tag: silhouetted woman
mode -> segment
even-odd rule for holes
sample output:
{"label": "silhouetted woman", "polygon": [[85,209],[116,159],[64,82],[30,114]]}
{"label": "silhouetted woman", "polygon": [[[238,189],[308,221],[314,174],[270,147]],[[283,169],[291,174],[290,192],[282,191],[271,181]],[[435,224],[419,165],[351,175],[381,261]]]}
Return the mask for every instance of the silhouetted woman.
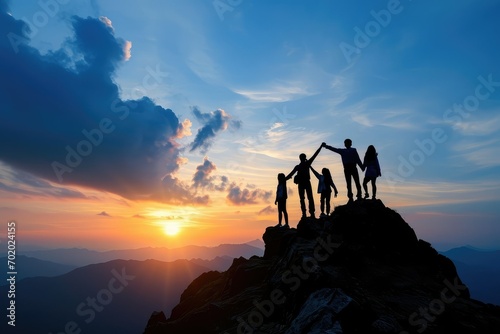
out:
{"label": "silhouetted woman", "polygon": [[372,199],[376,199],[376,193],[377,189],[376,184],[376,178],[381,176],[381,171],[377,155],[378,155],[374,146],[373,145],[369,145],[365,154],[362,169],[365,170],[365,176],[363,182],[363,187],[365,191],[365,199],[369,197],[368,189],[367,185],[371,180],[372,188]]}

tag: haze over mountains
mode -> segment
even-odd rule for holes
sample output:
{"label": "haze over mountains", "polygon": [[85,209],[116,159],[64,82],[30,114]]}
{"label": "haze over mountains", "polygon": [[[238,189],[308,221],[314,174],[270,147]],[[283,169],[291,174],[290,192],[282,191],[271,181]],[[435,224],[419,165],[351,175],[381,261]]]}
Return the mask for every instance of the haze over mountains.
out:
{"label": "haze over mountains", "polygon": [[[179,260],[168,263],[155,260],[138,261],[134,260],[115,260],[104,263],[94,264],[79,268],[60,276],[27,278],[16,283],[16,327],[14,333],[64,333],[66,326],[82,329],[82,333],[111,333],[136,334],[141,332],[151,313],[152,307],[170,312],[171,308],[177,304],[181,293],[191,281],[211,268],[203,267],[186,260]],[[0,328],[2,333],[11,333],[12,328],[2,321]],[[0,286],[0,295],[7,295],[7,286]]]}
{"label": "haze over mountains", "polygon": [[[15,261],[17,269],[17,280],[19,280],[30,277],[36,277],[40,276],[47,277],[52,277],[64,274],[76,268],[76,266],[57,263],[49,261],[46,261],[22,255],[17,255]],[[1,281],[0,285],[4,285],[8,276],[6,271],[0,275]],[[0,257],[0,262],[1,264],[7,263],[7,257]]]}
{"label": "haze over mountains", "polygon": [[441,253],[453,260],[459,275],[469,288],[472,297],[485,302],[500,305],[500,250],[491,251],[479,250],[469,246],[455,248]]}
{"label": "haze over mountains", "polygon": [[24,255],[42,260],[55,262],[61,264],[76,266],[82,266],[95,263],[101,263],[117,259],[145,260],[150,259],[154,259],[168,262],[180,259],[198,259],[211,260],[217,257],[229,256],[230,257],[237,257],[241,256],[246,257],[263,254],[263,249],[247,244],[222,244],[216,247],[198,246],[193,245],[176,248],[157,247],[159,248],[150,247],[135,249],[116,250],[106,251],[97,251],[86,249],[77,248],[63,249],[57,249],[20,252]]}
{"label": "haze over mountains", "polygon": [[[141,332],[153,309],[160,309],[167,313],[178,303],[181,294],[190,282],[204,272],[213,270],[224,271],[230,266],[234,258],[242,256],[249,257],[263,254],[263,249],[258,247],[261,242],[253,241],[256,247],[246,244],[220,245],[215,247],[189,246],[174,249],[162,248],[147,248],[101,252],[85,249],[62,249],[27,251],[16,257],[18,272],[16,286],[16,324],[15,333],[58,333],[66,331],[65,326],[72,326],[88,333],[115,333],[132,334]],[[6,278],[4,274],[0,287],[0,294],[5,295],[8,289]],[[2,322],[0,333],[10,333],[11,327]],[[172,259],[168,262],[157,259]],[[4,256],[0,261],[8,261]]]}

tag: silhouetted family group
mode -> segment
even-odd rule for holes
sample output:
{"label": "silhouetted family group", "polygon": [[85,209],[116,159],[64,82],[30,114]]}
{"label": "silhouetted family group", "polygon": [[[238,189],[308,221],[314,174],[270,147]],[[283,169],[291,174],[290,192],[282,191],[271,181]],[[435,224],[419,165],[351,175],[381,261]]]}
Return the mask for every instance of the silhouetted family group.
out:
{"label": "silhouetted family group", "polygon": [[362,194],[357,165],[366,173],[363,182],[363,188],[365,192],[364,199],[369,198],[368,187],[368,183],[371,182],[372,188],[372,199],[376,199],[376,178],[382,175],[376,151],[373,145],[368,146],[362,163],[356,149],[352,147],[352,141],[346,138],[344,142],[345,148],[337,148],[330,146],[323,142],[310,159],[307,159],[306,154],[302,153],[299,155],[300,163],[286,176],[282,173],[278,173],[278,186],[277,186],[275,203],[278,207],[278,226],[281,226],[283,217],[285,221],[285,226],[288,227],[288,214],[286,209],[287,191],[286,181],[292,178],[295,174],[294,181],[298,186],[302,218],[306,218],[306,213],[305,196],[307,196],[309,212],[311,218],[315,218],[315,207],[312,188],[310,180],[310,169],[318,179],[318,188],[317,192],[320,193],[320,205],[321,213],[320,217],[324,217],[330,215],[330,202],[333,188],[335,198],[338,192],[330,172],[329,168],[323,168],[321,174],[316,171],[311,165],[323,147],[328,149],[341,155],[347,188],[347,194],[350,203],[353,201],[352,180],[354,180],[357,191],[356,199],[362,199]]}

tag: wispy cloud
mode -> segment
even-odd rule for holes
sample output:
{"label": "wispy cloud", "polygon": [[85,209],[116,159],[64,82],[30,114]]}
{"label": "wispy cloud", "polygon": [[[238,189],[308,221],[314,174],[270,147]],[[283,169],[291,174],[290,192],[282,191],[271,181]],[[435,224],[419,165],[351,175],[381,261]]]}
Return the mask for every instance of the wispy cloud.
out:
{"label": "wispy cloud", "polygon": [[317,93],[308,89],[306,83],[296,82],[288,82],[286,83],[275,83],[261,88],[253,89],[234,89],[234,92],[243,96],[255,102],[270,102],[274,103],[279,102],[285,102],[313,95]]}
{"label": "wispy cloud", "polygon": [[236,142],[242,145],[243,152],[264,155],[275,159],[286,160],[296,160],[300,153],[305,153],[308,155],[312,155],[322,142],[328,138],[329,133],[297,127],[285,126],[276,124],[265,131],[261,132],[259,137],[249,137]]}
{"label": "wispy cloud", "polygon": [[186,61],[187,66],[199,77],[203,80],[209,83],[216,83],[220,81],[221,75],[218,70],[218,66],[217,64],[210,55],[208,51],[204,51],[200,49],[195,49],[197,50],[192,50],[189,56]]}
{"label": "wispy cloud", "polygon": [[268,205],[257,213],[259,215],[267,215],[274,214],[276,211],[276,209],[270,205]]}
{"label": "wispy cloud", "polygon": [[75,190],[70,187],[64,187],[53,184],[43,179],[26,172],[19,170],[15,170],[4,163],[0,162],[0,189],[11,194],[19,194],[28,196],[39,197],[69,198],[76,198],[87,199],[88,197],[80,191]]}
{"label": "wispy cloud", "polygon": [[462,163],[466,161],[480,168],[500,167],[500,156],[499,154],[500,138],[495,138],[491,139],[489,138],[479,139],[465,138],[453,144],[452,150],[456,152],[454,158],[462,159]]}
{"label": "wispy cloud", "polygon": [[108,212],[103,211],[97,214],[97,215],[101,216],[110,217],[112,216],[107,213]]}
{"label": "wispy cloud", "polygon": [[370,127],[381,126],[400,130],[403,129],[416,129],[417,122],[413,119],[416,115],[415,111],[406,106],[394,106],[394,104],[390,102],[390,97],[385,96],[367,98],[357,103],[348,106],[344,108],[339,109],[339,113],[347,113],[354,122],[366,127]]}
{"label": "wispy cloud", "polygon": [[497,132],[500,132],[500,118],[499,111],[494,111],[482,116],[475,116],[474,119],[464,119],[463,121],[453,124],[455,129],[461,134],[465,136],[488,136]]}
{"label": "wispy cloud", "polygon": [[[483,180],[475,182],[471,181],[443,182],[431,182],[427,180],[411,181],[408,180],[403,183],[398,183],[393,190],[385,196],[394,207],[421,206],[426,206],[430,207],[451,204],[470,203],[492,201],[496,200],[498,191],[500,184],[499,180],[493,181]],[[382,193],[386,191],[386,180],[382,177],[379,182],[379,189]]]}

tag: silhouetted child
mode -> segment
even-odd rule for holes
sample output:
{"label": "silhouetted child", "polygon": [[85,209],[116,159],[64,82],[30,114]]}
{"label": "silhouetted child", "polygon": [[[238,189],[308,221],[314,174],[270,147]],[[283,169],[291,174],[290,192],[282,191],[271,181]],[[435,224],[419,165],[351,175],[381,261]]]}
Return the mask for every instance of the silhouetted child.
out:
{"label": "silhouetted child", "polygon": [[277,227],[282,226],[282,216],[284,216],[285,222],[285,227],[289,227],[288,220],[288,214],[286,209],[287,193],[286,179],[285,174],[279,173],[277,177],[278,179],[278,184],[276,192],[275,206],[277,203],[278,211],[278,219],[279,223],[278,223]]}
{"label": "silhouetted child", "polygon": [[371,180],[372,188],[372,199],[376,199],[376,193],[377,189],[376,184],[376,178],[381,176],[381,171],[377,155],[378,155],[374,146],[373,145],[369,145],[365,154],[362,169],[366,169],[364,178],[363,183],[363,187],[365,191],[365,199],[369,197],[368,189],[367,185]]}
{"label": "silhouetted child", "polygon": [[[318,179],[319,180],[318,185],[318,193],[320,193],[320,205],[321,213],[320,217],[324,217],[330,215],[330,204],[332,189],[333,187],[334,193],[334,197],[337,197],[338,191],[334,183],[330,172],[328,168],[322,168],[322,175],[313,169],[312,165],[310,168]],[[325,205],[326,207],[326,216],[325,213]]]}

